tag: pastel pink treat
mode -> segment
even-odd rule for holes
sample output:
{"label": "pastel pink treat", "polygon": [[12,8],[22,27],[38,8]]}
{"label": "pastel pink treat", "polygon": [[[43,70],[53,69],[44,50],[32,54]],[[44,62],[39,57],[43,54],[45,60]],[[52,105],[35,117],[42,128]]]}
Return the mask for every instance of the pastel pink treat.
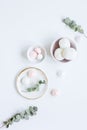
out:
{"label": "pastel pink treat", "polygon": [[53,96],[57,96],[60,95],[60,91],[56,89],[52,89],[51,92],[52,97]]}
{"label": "pastel pink treat", "polygon": [[38,47],[34,49],[37,54],[41,54],[41,48]]}
{"label": "pastel pink treat", "polygon": [[36,59],[37,55],[38,54],[34,51],[31,51],[29,54],[32,59]]}
{"label": "pastel pink treat", "polygon": [[35,70],[31,70],[26,74],[30,77],[28,78],[31,78],[36,75],[36,71]]}

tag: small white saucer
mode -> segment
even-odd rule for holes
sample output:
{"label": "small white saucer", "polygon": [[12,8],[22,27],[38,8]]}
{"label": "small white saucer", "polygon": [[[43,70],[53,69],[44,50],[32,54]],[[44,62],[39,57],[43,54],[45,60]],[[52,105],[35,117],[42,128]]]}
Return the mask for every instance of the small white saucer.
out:
{"label": "small white saucer", "polygon": [[[27,51],[27,57],[31,64],[36,64],[42,62],[45,58],[47,53],[46,52],[45,48],[42,47],[38,45],[34,46],[30,46]],[[42,53],[43,57],[41,60],[33,59],[29,56],[29,53],[35,49],[36,48],[41,48]]]}

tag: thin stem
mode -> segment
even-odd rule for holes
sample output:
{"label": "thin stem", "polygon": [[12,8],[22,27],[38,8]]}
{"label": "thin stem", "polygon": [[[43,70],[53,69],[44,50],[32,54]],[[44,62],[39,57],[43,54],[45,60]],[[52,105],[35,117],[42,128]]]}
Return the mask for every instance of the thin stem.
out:
{"label": "thin stem", "polygon": [[29,106],[31,107],[27,107],[29,108],[24,111],[19,113],[17,113],[6,121],[2,122],[0,126],[0,128],[4,127],[5,126],[7,128],[15,122],[18,122],[22,119],[29,119],[29,115],[30,116],[36,115],[37,109],[38,111],[37,107],[33,106]]}

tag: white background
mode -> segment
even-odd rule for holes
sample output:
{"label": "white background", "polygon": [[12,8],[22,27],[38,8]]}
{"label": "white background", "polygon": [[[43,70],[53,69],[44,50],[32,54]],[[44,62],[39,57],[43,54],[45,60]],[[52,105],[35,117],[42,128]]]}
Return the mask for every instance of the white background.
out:
{"label": "white background", "polygon": [[[87,71],[87,39],[83,38],[77,45],[78,51],[78,55],[77,59],[72,62],[65,64],[57,63],[53,60],[49,54],[49,50],[51,45],[53,41],[61,35],[63,36],[67,36],[74,39],[74,37],[78,35],[65,26],[61,21],[62,18],[68,16],[72,19],[76,20],[78,24],[81,24],[83,28],[87,31],[87,5],[86,0],[41,0],[0,0],[0,122],[8,118],[16,112],[23,110],[30,105],[34,105],[38,106],[38,111],[37,116],[33,117],[28,121],[21,121],[18,123],[11,126],[8,130],[19,130],[17,129],[24,130],[29,130],[27,129],[34,130],[87,130]],[[48,90],[46,94],[41,98],[37,100],[32,101],[25,99],[18,94],[16,90],[15,84],[15,80],[18,73],[23,69],[30,66],[29,62],[24,55],[25,50],[27,49],[30,44],[30,41],[33,41],[42,45],[47,49],[48,55],[45,61],[35,66],[42,69],[47,75],[49,80]],[[61,91],[61,95],[57,97],[52,97],[50,94],[50,90],[53,88],[57,88]],[[62,78],[58,78],[56,75],[57,70],[61,70],[65,71],[65,76]]]}

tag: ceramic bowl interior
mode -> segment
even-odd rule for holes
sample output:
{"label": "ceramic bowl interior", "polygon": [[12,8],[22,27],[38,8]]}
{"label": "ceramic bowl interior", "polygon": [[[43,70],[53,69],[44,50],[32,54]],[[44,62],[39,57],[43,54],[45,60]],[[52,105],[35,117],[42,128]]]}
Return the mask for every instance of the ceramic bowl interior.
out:
{"label": "ceramic bowl interior", "polygon": [[[56,61],[60,61],[56,59],[54,55],[55,50],[58,48],[60,48],[59,45],[59,41],[64,37],[57,39],[59,40],[54,41],[51,47],[50,51],[52,58]],[[73,49],[77,50],[75,42],[68,38],[70,42],[70,47],[75,48]],[[59,62],[61,62],[66,63],[72,61],[70,60],[64,59]]]}

